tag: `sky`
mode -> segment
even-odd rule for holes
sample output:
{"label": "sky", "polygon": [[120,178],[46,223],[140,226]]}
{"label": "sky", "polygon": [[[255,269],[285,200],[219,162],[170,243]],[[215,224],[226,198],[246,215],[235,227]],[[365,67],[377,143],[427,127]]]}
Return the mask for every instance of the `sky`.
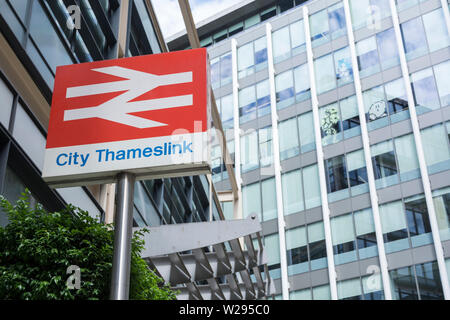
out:
{"label": "sky", "polygon": [[[159,22],[163,35],[166,39],[180,31],[184,30],[184,24],[178,2],[178,0],[151,0]],[[228,8],[243,0],[189,0],[195,24],[218,13],[223,10]]]}

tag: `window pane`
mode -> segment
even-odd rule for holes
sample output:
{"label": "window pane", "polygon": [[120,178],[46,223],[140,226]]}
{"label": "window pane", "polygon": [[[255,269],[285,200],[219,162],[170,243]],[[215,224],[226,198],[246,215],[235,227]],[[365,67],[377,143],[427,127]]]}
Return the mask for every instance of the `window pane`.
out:
{"label": "window pane", "polygon": [[340,115],[340,111],[337,103],[332,104],[328,105],[319,109],[322,139],[322,143],[325,147],[325,145],[332,144],[338,142],[342,140],[342,132],[341,134],[342,129]]}
{"label": "window pane", "polygon": [[363,97],[366,114],[366,117],[368,121],[368,130],[370,131],[385,126],[389,124],[387,117],[387,104],[386,104],[384,91],[382,86],[379,86],[363,92]]}
{"label": "window pane", "polygon": [[421,18],[420,17],[412,19],[401,24],[401,28],[407,61],[421,56],[427,53],[427,44],[424,30]]}
{"label": "window pane", "polygon": [[400,62],[398,53],[396,39],[394,30],[395,29],[391,28],[387,30],[379,33],[378,33],[376,37],[380,56],[380,60],[383,71],[394,66],[399,65]]}
{"label": "window pane", "polygon": [[256,71],[258,71],[264,69],[267,65],[267,41],[265,36],[261,38],[258,38],[260,39],[254,41],[255,59]]}
{"label": "window pane", "polygon": [[279,270],[280,266],[280,254],[279,237],[277,233],[272,235],[264,237],[264,247],[266,251],[267,263],[271,277],[275,279],[280,278],[281,275]]}
{"label": "window pane", "polygon": [[307,113],[303,114],[298,117],[298,126],[300,141],[301,149],[301,153],[305,153],[310,151],[315,150],[315,137],[313,123],[313,116],[311,111]]}
{"label": "window pane", "polygon": [[286,59],[290,57],[290,41],[289,26],[284,27],[284,28],[277,30],[273,32],[273,48],[274,62],[277,63]]}
{"label": "window pane", "polygon": [[389,271],[390,280],[393,294],[393,298],[396,300],[418,300],[418,294],[414,274],[412,267],[406,267],[395,270]]}
{"label": "window pane", "polygon": [[412,88],[418,115],[419,114],[427,112],[440,108],[439,99],[436,86],[433,75],[432,69],[428,68],[412,74],[411,75]]}
{"label": "window pane", "polygon": [[336,86],[336,77],[334,71],[334,65],[333,58],[331,54],[330,54],[323,57],[319,58],[314,61],[316,81],[317,93],[320,94],[335,88]]}
{"label": "window pane", "polygon": [[260,165],[261,167],[265,167],[271,165],[273,162],[273,157],[272,134],[272,128],[271,126],[259,129],[258,133],[260,161]]}
{"label": "window pane", "polygon": [[388,111],[390,115],[390,119],[392,123],[398,122],[409,118],[408,103],[405,87],[404,83],[403,78],[401,78],[385,84],[386,99],[388,103]]}
{"label": "window pane", "polygon": [[395,139],[395,145],[398,162],[399,166],[400,178],[401,181],[408,181],[420,177],[420,173],[418,159],[416,153],[416,147],[413,135],[409,134]]}
{"label": "window pane", "polygon": [[415,266],[415,269],[417,277],[417,281],[419,288],[420,300],[444,300],[444,295],[442,290],[442,286],[437,262],[430,262],[428,263],[420,264]]}
{"label": "window pane", "polygon": [[260,221],[262,221],[261,212],[261,201],[260,186],[258,182],[253,184],[242,187],[243,199],[243,214],[244,218],[245,218],[253,214],[257,215]]}
{"label": "window pane", "polygon": [[354,31],[361,28],[365,26],[368,19],[367,17],[369,12],[369,0],[350,0],[350,9],[353,27]]}
{"label": "window pane", "polygon": [[437,220],[438,223],[440,236],[442,241],[450,240],[450,187],[448,187],[443,189],[437,190],[433,192],[433,198]]}
{"label": "window pane", "polygon": [[221,85],[223,86],[227,84],[232,82],[232,57],[230,52],[229,54],[223,55],[220,60],[220,71]]}
{"label": "window pane", "polygon": [[253,72],[251,68],[254,64],[253,43],[249,43],[247,44],[242,46],[237,49],[238,60],[238,64],[239,78],[241,78],[252,73],[254,73]]}
{"label": "window pane", "polygon": [[409,248],[408,233],[407,233],[405,217],[403,208],[402,201],[393,202],[379,206],[380,216],[381,221],[384,240],[385,243],[386,253],[389,253]]}
{"label": "window pane", "polygon": [[309,271],[309,269],[307,243],[306,227],[297,227],[299,228],[291,229],[286,231],[286,245],[287,255],[288,271],[289,275],[301,273]]}
{"label": "window pane", "polygon": [[9,125],[10,120],[12,107],[14,98],[13,94],[6,85],[0,77],[0,99],[1,103],[0,114],[0,122],[7,130]]}
{"label": "window pane", "polygon": [[361,282],[362,280],[363,287],[364,299],[367,300],[384,300],[384,295],[382,282],[380,273],[376,274],[373,274],[369,276],[362,277]]}
{"label": "window pane", "polygon": [[50,65],[54,74],[56,71],[56,66],[72,64],[73,62],[59,37],[51,24],[40,3],[41,2],[33,2],[33,12],[31,16],[30,27],[29,29],[32,37],[49,65]]}
{"label": "window pane", "polygon": [[256,86],[256,95],[257,101],[258,117],[262,117],[262,116],[270,114],[271,111],[270,106],[270,91],[269,80],[265,80],[261,82],[259,82]]}
{"label": "window pane", "polygon": [[371,146],[371,150],[373,166],[376,183],[377,188],[382,188],[398,183],[397,168],[396,160],[392,141],[391,140],[383,142]]}
{"label": "window pane", "polygon": [[258,156],[258,144],[257,140],[258,140],[257,132],[255,131],[242,137],[241,138],[241,152],[242,172],[246,172],[255,169],[259,167]]}
{"label": "window pane", "polygon": [[222,96],[220,105],[221,113],[221,117],[224,129],[225,128],[232,128],[234,127],[233,118],[234,120],[233,102],[233,98],[232,94],[227,96],[223,97]]}
{"label": "window pane", "polygon": [[[345,162],[344,156],[338,156],[333,158],[326,160],[327,176],[327,187],[328,193],[332,193],[337,191],[346,189],[348,188],[347,175],[347,170]],[[348,192],[347,195],[348,197]]]}
{"label": "window pane", "polygon": [[294,75],[295,89],[296,99],[298,102],[303,101],[310,98],[309,72],[307,64],[304,64],[294,69]]}
{"label": "window pane", "polygon": [[310,16],[310,27],[312,46],[314,47],[320,45],[329,41],[330,39],[329,31],[328,18],[327,10],[322,10],[322,11],[315,13]]}
{"label": "window pane", "polygon": [[284,214],[287,215],[295,213],[304,210],[303,194],[302,185],[301,174],[300,170],[296,170],[288,173],[282,174],[282,188],[283,196]]}
{"label": "window pane", "polygon": [[256,94],[254,86],[250,86],[239,91],[239,105],[240,123],[244,123],[254,119],[256,119]]}
{"label": "window pane", "polygon": [[336,39],[346,33],[346,29],[345,14],[342,1],[328,8],[328,12],[329,26],[331,37],[332,39]]}
{"label": "window pane", "polygon": [[377,49],[377,44],[374,36],[363,40],[356,43],[356,47],[358,63],[361,77],[365,77],[373,74],[380,71],[379,59]]}
{"label": "window pane", "polygon": [[276,179],[273,178],[262,181],[261,185],[262,189],[262,195],[263,215],[263,220],[266,221],[277,218],[277,204],[276,195],[275,180]]}
{"label": "window pane", "polygon": [[305,41],[304,25],[303,20],[300,20],[290,25],[291,46],[292,48],[292,55],[296,55],[300,53],[305,51],[306,48]]}
{"label": "window pane", "polygon": [[280,146],[279,144],[280,152],[280,160],[284,160],[299,154],[299,146],[297,134],[297,122],[295,117],[290,119],[279,123],[279,134]]}
{"label": "window pane", "polygon": [[425,199],[423,195],[419,195],[405,199],[405,209],[409,232],[411,239],[412,246],[415,247],[424,245],[432,243],[433,241],[431,234],[431,229],[428,216],[428,212],[426,203]]}
{"label": "window pane", "polygon": [[368,181],[366,165],[364,155],[364,151],[361,149],[347,154],[346,159],[347,157],[347,169],[352,193],[352,197],[353,196],[364,193],[369,191],[367,183]]}
{"label": "window pane", "polygon": [[423,18],[424,26],[428,42],[429,49],[431,53],[432,52],[448,46],[449,44],[449,38],[444,17],[443,12],[441,8],[438,9],[424,15],[423,14]]}
{"label": "window pane", "polygon": [[309,247],[310,254],[311,270],[316,270],[328,267],[327,266],[326,250],[324,229],[323,222],[317,222],[307,226]]}
{"label": "window pane", "polygon": [[450,73],[450,60],[447,60],[447,61],[438,65],[434,66],[435,75],[436,79],[437,87],[442,107],[444,107],[450,105],[450,86],[448,82],[448,76]]}
{"label": "window pane", "polygon": [[315,287],[311,290],[313,290],[313,299],[316,300],[331,300],[331,295],[329,285],[322,285],[324,286]]}
{"label": "window pane", "polygon": [[340,86],[344,85],[353,81],[353,72],[350,54],[349,47],[344,48],[339,50],[334,53],[334,57],[335,67],[336,73],[337,85]]}
{"label": "window pane", "polygon": [[361,285],[360,280],[361,279],[358,278],[354,279],[342,281],[337,282],[338,297],[339,299],[346,300],[360,300],[362,299],[361,294]]}
{"label": "window pane", "polygon": [[44,152],[46,143],[46,139],[33,121],[27,113],[21,103],[18,103],[16,112],[14,129],[13,134],[14,137],[39,169],[42,170],[43,168],[44,156]]}
{"label": "window pane", "polygon": [[331,219],[331,228],[333,248],[335,260],[336,265],[347,263],[356,260],[355,242],[355,238],[352,214],[348,214],[336,217]]}
{"label": "window pane", "polygon": [[276,94],[277,104],[277,108],[280,109],[287,107],[291,105],[295,102],[294,91],[293,78],[292,69],[285,72],[275,76]]}
{"label": "window pane", "polygon": [[429,174],[432,174],[446,170],[450,169],[450,152],[448,144],[448,136],[445,131],[445,128],[441,125],[436,125],[431,127],[421,130],[422,142],[426,163],[428,168]]}
{"label": "window pane", "polygon": [[303,181],[307,181],[309,185],[305,189],[305,203],[306,209],[313,208],[321,205],[321,199],[319,181],[319,176],[317,164],[306,167],[304,167],[302,171],[303,173]]}
{"label": "window pane", "polygon": [[375,229],[371,208],[367,208],[354,213],[355,229],[356,229],[357,245],[359,253],[359,258],[364,259],[378,255],[377,242],[376,238]]}
{"label": "window pane", "polygon": [[290,292],[289,300],[312,300],[311,288],[310,290],[309,288],[307,289]]}
{"label": "window pane", "polygon": [[340,100],[339,104],[342,118],[342,125],[344,132],[344,139],[356,136],[361,134],[359,115],[356,99],[354,95],[347,98]]}

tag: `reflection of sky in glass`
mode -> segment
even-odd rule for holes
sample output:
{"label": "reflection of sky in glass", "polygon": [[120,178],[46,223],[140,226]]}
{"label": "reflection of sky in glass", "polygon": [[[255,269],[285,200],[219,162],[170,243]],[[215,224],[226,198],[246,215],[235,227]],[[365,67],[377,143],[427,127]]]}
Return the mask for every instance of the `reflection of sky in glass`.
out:
{"label": "reflection of sky in glass", "polygon": [[412,84],[413,90],[416,106],[425,108],[417,111],[421,113],[421,112],[433,110],[439,108],[439,100],[433,75],[431,69],[426,69],[411,75]]}
{"label": "reflection of sky in glass", "polygon": [[405,49],[406,54],[409,59],[413,58],[425,53],[427,49],[426,46],[426,39],[424,30],[422,22],[420,17],[413,19],[408,21],[401,24],[401,27]]}
{"label": "reflection of sky in glass", "polygon": [[392,28],[377,34],[377,42],[379,50],[380,55],[380,59],[383,69],[386,69],[399,64],[399,59],[396,41],[394,29]]}

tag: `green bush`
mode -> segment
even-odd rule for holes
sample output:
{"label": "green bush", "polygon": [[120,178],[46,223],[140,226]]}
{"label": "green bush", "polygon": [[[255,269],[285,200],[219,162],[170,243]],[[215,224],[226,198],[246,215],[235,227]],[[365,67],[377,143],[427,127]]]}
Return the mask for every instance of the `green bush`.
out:
{"label": "green bush", "polygon": [[[0,195],[0,205],[7,214],[10,222],[6,227],[0,227],[0,299],[9,299],[44,300],[109,299],[114,233],[111,226],[101,224],[82,210],[69,205],[63,211],[49,213],[40,204],[32,208],[29,203],[29,193],[27,192],[13,205]],[[150,270],[140,255],[144,245],[143,232],[134,233],[132,244],[130,287],[130,299],[143,300],[175,300],[175,293],[163,285],[163,280]],[[81,289],[70,289],[65,283],[71,274],[67,274],[67,268],[72,265],[79,266],[81,271]]]}

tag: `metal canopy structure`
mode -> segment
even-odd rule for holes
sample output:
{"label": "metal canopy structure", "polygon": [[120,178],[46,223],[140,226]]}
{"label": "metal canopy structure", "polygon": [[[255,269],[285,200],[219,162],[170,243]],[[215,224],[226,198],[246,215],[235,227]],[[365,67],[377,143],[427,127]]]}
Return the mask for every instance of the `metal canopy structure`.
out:
{"label": "metal canopy structure", "polygon": [[[244,300],[265,299],[275,292],[274,285],[269,274],[260,234],[261,230],[261,225],[257,217],[253,215],[246,219],[236,220],[164,225],[158,227],[146,228],[150,231],[145,234],[145,248],[142,255],[152,269],[178,292],[177,299],[182,300]],[[241,240],[243,240],[246,250],[242,249]]]}

